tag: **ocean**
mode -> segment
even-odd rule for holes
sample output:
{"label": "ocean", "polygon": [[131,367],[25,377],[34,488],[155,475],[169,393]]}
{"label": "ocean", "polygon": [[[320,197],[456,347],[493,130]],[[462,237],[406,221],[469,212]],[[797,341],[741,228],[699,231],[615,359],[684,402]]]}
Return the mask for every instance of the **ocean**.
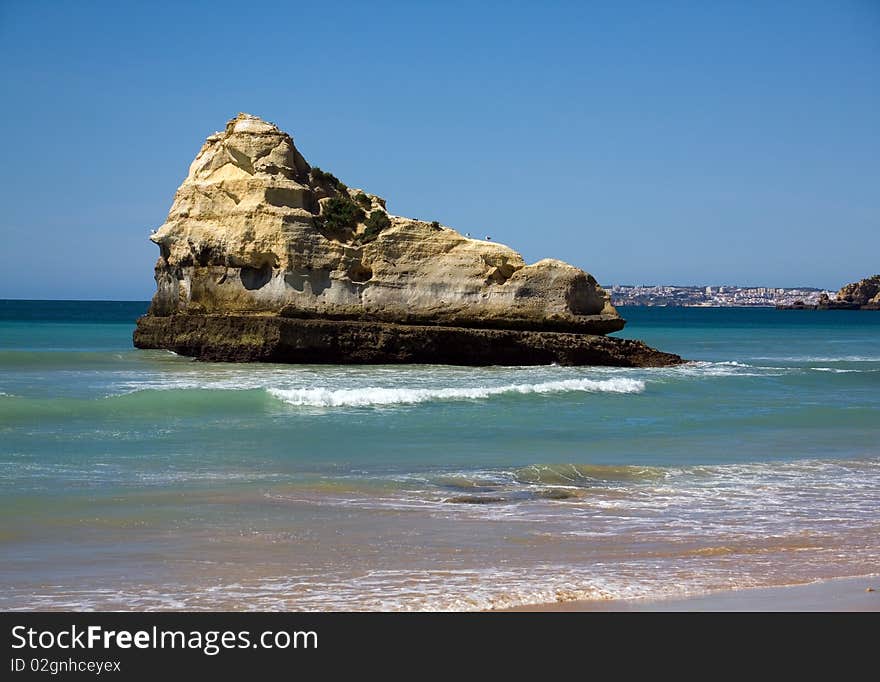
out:
{"label": "ocean", "polygon": [[660,369],[517,367],[243,365],[199,363],[169,352],[135,350],[130,342],[135,318],[146,310],[146,302],[0,302],[0,609],[475,610],[574,599],[664,598],[755,586],[783,585],[880,573],[880,313],[856,311],[781,311],[762,309],[624,308],[627,335],[691,360],[684,366]]}

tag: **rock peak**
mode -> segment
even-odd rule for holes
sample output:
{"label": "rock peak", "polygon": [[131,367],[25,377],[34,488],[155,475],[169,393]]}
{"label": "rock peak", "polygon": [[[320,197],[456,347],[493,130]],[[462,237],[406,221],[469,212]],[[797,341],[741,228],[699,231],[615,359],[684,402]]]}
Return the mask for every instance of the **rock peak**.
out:
{"label": "rock peak", "polygon": [[225,130],[227,134],[238,133],[264,134],[281,133],[278,127],[274,124],[254,115],[242,112],[228,122]]}

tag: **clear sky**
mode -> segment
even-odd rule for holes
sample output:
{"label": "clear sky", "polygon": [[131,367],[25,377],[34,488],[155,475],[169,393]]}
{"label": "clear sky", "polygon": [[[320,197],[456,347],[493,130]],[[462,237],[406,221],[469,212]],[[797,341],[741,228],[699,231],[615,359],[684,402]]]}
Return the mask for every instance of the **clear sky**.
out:
{"label": "clear sky", "polygon": [[241,111],[257,114],[291,133],[304,157],[350,184],[386,196],[390,212],[439,221],[480,237],[487,234],[521,251],[528,261],[557,256],[589,270],[603,283],[812,285],[833,288],[880,270],[880,0],[520,2],[143,2],[53,2],[0,0],[0,90],[4,153],[0,169],[0,297],[147,299],[153,292],[152,269],[158,251],[146,238],[164,220],[176,188],[205,137]]}

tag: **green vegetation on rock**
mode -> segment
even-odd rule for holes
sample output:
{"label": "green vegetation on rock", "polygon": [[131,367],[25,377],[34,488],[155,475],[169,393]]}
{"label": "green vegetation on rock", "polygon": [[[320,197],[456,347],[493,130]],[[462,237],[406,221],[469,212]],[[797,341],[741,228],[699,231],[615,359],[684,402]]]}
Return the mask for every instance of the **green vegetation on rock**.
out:
{"label": "green vegetation on rock", "polygon": [[331,198],[323,204],[321,215],[315,221],[326,230],[337,232],[348,230],[353,230],[364,217],[365,213],[356,203],[346,196],[340,196]]}
{"label": "green vegetation on rock", "polygon": [[373,210],[365,222],[366,228],[362,236],[362,241],[366,242],[374,240],[379,234],[383,230],[391,226],[391,222],[388,216],[384,211],[378,210]]}
{"label": "green vegetation on rock", "polygon": [[311,175],[315,183],[319,185],[329,185],[343,191],[347,188],[338,178],[331,173],[325,171],[316,166],[311,168]]}

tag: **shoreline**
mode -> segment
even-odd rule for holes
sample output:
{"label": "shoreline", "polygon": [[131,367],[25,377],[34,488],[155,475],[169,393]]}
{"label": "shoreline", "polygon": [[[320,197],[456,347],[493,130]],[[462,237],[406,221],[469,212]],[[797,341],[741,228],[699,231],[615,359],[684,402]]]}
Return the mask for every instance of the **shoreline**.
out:
{"label": "shoreline", "polygon": [[880,612],[880,574],[863,576],[825,579],[809,583],[792,585],[733,589],[697,595],[659,599],[642,598],[636,599],[585,600],[523,605],[500,611],[525,612],[667,612],[686,611],[731,612],[833,611],[846,612]]}

